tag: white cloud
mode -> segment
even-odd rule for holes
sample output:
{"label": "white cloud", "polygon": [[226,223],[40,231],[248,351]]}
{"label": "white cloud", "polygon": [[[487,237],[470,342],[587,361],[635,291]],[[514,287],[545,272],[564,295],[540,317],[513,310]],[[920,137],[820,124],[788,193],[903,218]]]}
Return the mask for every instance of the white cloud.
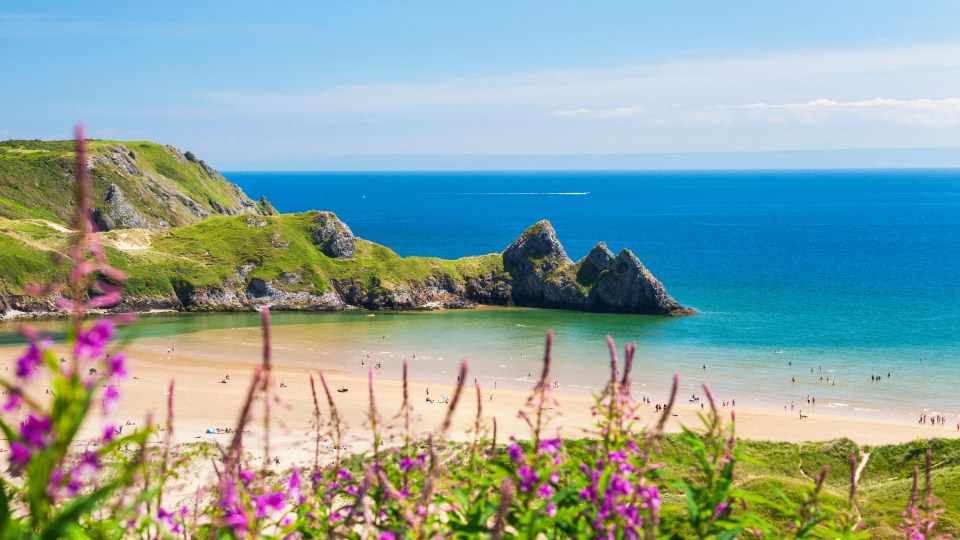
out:
{"label": "white cloud", "polygon": [[111,117],[140,118],[151,112],[166,118],[202,119],[209,126],[229,124],[252,141],[267,138],[278,141],[276,148],[250,142],[244,151],[253,155],[311,155],[320,150],[330,154],[402,154],[406,153],[507,154],[689,152],[875,147],[960,146],[955,97],[960,84],[960,41],[947,44],[810,51],[781,51],[760,55],[716,57],[623,66],[534,71],[494,76],[318,86],[282,92],[258,92],[235,89],[192,94],[193,101],[163,110],[109,108],[101,112]]}
{"label": "white cloud", "polygon": [[914,99],[902,100],[886,98],[878,98],[856,101],[838,101],[822,98],[807,102],[778,104],[755,103],[734,107],[754,117],[773,123],[796,122],[818,124],[865,121],[921,127],[950,127],[960,125],[960,98],[932,99]]}
{"label": "white cloud", "polygon": [[741,124],[759,121],[771,124],[834,124],[873,123],[892,124],[925,128],[935,128],[960,126],[960,98],[930,99],[923,98],[909,99],[878,98],[855,101],[840,101],[824,98],[820,98],[808,102],[790,103],[770,103],[760,102],[741,105],[720,105],[697,108],[678,106],[659,107],[654,110],[638,105],[604,109],[583,108],[552,111],[549,115],[565,117],[602,118],[617,118],[646,116],[648,121],[664,125],[675,125],[691,123],[710,124]]}
{"label": "white cloud", "polygon": [[782,52],[759,56],[708,58],[687,61],[614,67],[535,71],[502,76],[446,79],[417,83],[402,82],[339,86],[320,90],[285,93],[261,93],[238,91],[209,92],[195,96],[209,109],[218,107],[231,114],[275,116],[369,116],[436,113],[448,118],[450,114],[488,116],[495,114],[535,113],[548,116],[612,118],[652,114],[662,108],[675,108],[675,114],[695,115],[697,110],[732,104],[777,102],[804,96],[816,97],[828,95],[839,101],[855,100],[863,96],[883,95],[910,100],[921,89],[954,89],[960,87],[960,43],[939,45],[823,51]]}
{"label": "white cloud", "polygon": [[602,109],[598,110],[583,108],[568,110],[559,110],[549,113],[554,116],[578,116],[587,117],[610,118],[635,117],[645,115],[648,110],[641,105],[630,106],[608,109]]}

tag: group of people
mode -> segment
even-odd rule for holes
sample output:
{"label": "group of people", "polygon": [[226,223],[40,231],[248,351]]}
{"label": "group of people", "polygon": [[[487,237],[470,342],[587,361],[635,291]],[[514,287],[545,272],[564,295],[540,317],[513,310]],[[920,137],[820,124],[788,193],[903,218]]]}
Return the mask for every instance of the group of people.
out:
{"label": "group of people", "polygon": [[936,414],[928,417],[927,413],[922,413],[919,419],[919,424],[925,424],[929,423],[931,425],[944,425],[946,420],[946,415]]}

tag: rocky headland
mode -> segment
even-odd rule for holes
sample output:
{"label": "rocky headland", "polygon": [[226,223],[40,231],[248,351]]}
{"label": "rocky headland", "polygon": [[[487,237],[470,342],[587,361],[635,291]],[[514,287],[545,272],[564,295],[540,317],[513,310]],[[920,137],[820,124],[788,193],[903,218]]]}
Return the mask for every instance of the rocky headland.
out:
{"label": "rocky headland", "polygon": [[[319,211],[278,215],[265,199],[255,202],[194,154],[158,144],[97,141],[90,159],[95,208],[92,216],[101,232],[97,233],[111,264],[127,273],[124,298],[113,311],[186,310],[253,310],[266,305],[285,310],[414,310],[473,307],[479,305],[518,306],[600,312],[683,316],[693,312],[678,303],[628,248],[615,255],[601,242],[581,261],[570,260],[548,220],[533,224],[501,253],[451,260],[423,257],[401,257],[388,248],[359,238],[333,212]],[[0,206],[0,316],[56,315],[57,294],[29,295],[28,283],[65,282],[69,240],[71,176],[67,142],[10,141],[0,144],[0,197],[20,202]]]}

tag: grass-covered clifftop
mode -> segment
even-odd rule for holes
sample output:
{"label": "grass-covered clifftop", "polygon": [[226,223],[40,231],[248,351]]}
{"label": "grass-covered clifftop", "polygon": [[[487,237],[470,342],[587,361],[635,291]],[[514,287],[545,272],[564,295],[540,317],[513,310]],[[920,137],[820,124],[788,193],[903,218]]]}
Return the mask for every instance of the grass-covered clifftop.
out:
{"label": "grass-covered clifftop", "polygon": [[[239,187],[229,182],[211,167],[190,152],[183,153],[172,146],[148,142],[89,140],[88,144],[89,162],[93,187],[93,205],[107,228],[143,227],[158,230],[189,224],[211,215],[244,213],[270,214],[275,212],[266,200],[255,202],[246,196]],[[0,142],[0,217],[15,219],[43,219],[62,224],[70,224],[73,214],[73,193],[75,158],[73,141],[13,141]]]}
{"label": "grass-covered clifftop", "polygon": [[[112,265],[128,274],[124,293],[133,303],[156,302],[154,307],[241,308],[245,302],[261,298],[266,302],[307,309],[341,309],[339,298],[351,305],[371,307],[428,307],[454,304],[470,297],[480,301],[484,293],[492,294],[504,277],[502,258],[496,254],[452,260],[423,257],[401,257],[386,247],[357,238],[354,256],[340,259],[325,255],[314,243],[313,232],[318,211],[295,214],[264,216],[255,215],[213,216],[193,224],[158,232],[139,229],[114,230],[97,234]],[[62,226],[40,220],[0,220],[0,297],[18,297],[25,294],[27,284],[63,281],[66,267],[55,264],[56,259],[65,259],[71,233]],[[405,294],[414,295],[409,301],[397,296]],[[469,292],[470,285],[480,289]]]}

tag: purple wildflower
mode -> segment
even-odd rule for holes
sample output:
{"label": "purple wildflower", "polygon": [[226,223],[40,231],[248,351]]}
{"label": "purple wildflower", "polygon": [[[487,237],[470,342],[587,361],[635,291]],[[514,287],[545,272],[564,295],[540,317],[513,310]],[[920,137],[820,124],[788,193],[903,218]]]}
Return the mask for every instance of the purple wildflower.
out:
{"label": "purple wildflower", "polygon": [[42,363],[42,358],[43,350],[50,346],[49,340],[45,340],[38,344],[36,340],[31,340],[25,353],[17,359],[16,366],[16,376],[21,379],[27,380],[31,380]]}
{"label": "purple wildflower", "polygon": [[562,442],[559,437],[552,439],[548,439],[541,441],[540,445],[540,449],[548,454],[553,455],[557,454],[561,448]]}
{"label": "purple wildflower", "polygon": [[48,444],[50,436],[52,432],[52,424],[50,419],[46,417],[37,417],[30,413],[27,419],[22,425],[20,431],[20,436],[27,446],[33,449],[42,449]]}
{"label": "purple wildflower", "polygon": [[628,457],[626,451],[621,449],[617,451],[608,453],[608,458],[611,462],[616,463],[621,463],[626,462]]}
{"label": "purple wildflower", "polygon": [[22,400],[18,389],[13,389],[8,392],[8,396],[6,402],[4,403],[3,410],[5,412],[9,412],[20,407],[22,402]]}
{"label": "purple wildflower", "polygon": [[103,408],[105,413],[109,414],[115,407],[120,395],[116,385],[109,385],[103,397]]}
{"label": "purple wildflower", "polygon": [[74,469],[73,474],[92,476],[101,469],[101,465],[99,461],[99,455],[95,452],[85,451],[81,457],[80,461]]}
{"label": "purple wildflower", "polygon": [[78,357],[93,359],[98,358],[102,355],[107,344],[115,336],[115,326],[113,322],[107,319],[101,319],[94,323],[88,331],[79,333],[75,347],[75,352]]}
{"label": "purple wildflower", "polygon": [[253,481],[255,477],[255,475],[252,471],[248,470],[242,470],[240,473],[240,478],[243,483],[249,483]]}
{"label": "purple wildflower", "polygon": [[522,449],[515,443],[508,446],[508,452],[510,460],[515,463],[519,463],[522,459],[523,455]]}
{"label": "purple wildflower", "polygon": [[102,440],[104,443],[108,443],[112,441],[114,437],[117,432],[116,427],[112,424],[108,424],[104,426]]}
{"label": "purple wildflower", "polygon": [[296,501],[300,504],[303,504],[305,500],[301,487],[302,483],[300,476],[299,470],[297,467],[293,467],[288,483],[288,493],[290,498]]}
{"label": "purple wildflower", "polygon": [[24,466],[29,463],[31,456],[31,451],[24,445],[13,441],[10,445],[10,462],[12,466],[19,467]]}
{"label": "purple wildflower", "polygon": [[520,466],[517,472],[520,478],[520,489],[525,492],[529,492],[535,487],[538,482],[538,477],[537,472],[526,464]]}
{"label": "purple wildflower", "polygon": [[714,519],[718,519],[722,517],[728,508],[730,503],[725,501],[721,503],[717,506],[713,515]]}
{"label": "purple wildflower", "polygon": [[652,510],[655,515],[658,512],[662,504],[662,499],[656,485],[642,485],[640,488],[640,494],[644,502],[644,506]]}
{"label": "purple wildflower", "polygon": [[110,356],[107,360],[109,371],[114,375],[122,378],[127,376],[128,374],[125,363],[126,359],[124,354],[116,354]]}
{"label": "purple wildflower", "polygon": [[548,484],[543,484],[537,491],[537,496],[544,499],[548,498],[552,496],[554,492],[552,487]]}
{"label": "purple wildflower", "polygon": [[255,509],[255,517],[262,518],[272,512],[280,510],[284,507],[284,493],[281,491],[272,491],[270,493],[254,497],[253,501]]}
{"label": "purple wildflower", "polygon": [[388,531],[385,531],[380,534],[379,539],[380,540],[394,540],[396,539],[396,535],[392,532]]}

